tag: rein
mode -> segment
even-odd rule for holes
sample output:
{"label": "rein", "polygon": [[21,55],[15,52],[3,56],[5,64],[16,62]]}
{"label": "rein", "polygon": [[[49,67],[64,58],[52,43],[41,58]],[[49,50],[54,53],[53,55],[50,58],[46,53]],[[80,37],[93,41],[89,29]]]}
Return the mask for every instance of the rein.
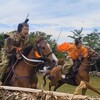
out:
{"label": "rein", "polygon": [[50,53],[44,56],[44,57],[48,58],[53,52],[50,52]]}
{"label": "rein", "polygon": [[[38,66],[36,65],[31,64],[24,59],[24,62],[28,65],[33,67],[34,66]],[[38,63],[38,65],[39,65],[39,64]]]}
{"label": "rein", "polygon": [[[23,58],[24,58],[23,61],[28,65],[33,67],[36,66],[35,72],[36,72],[37,68],[38,65],[39,67],[39,64],[36,65],[30,64],[30,62],[33,63],[33,62],[37,63],[41,63],[39,62],[43,63],[45,61],[33,59],[29,59],[22,54],[20,53]],[[15,79],[30,78],[34,76],[33,75],[25,76],[17,76],[14,70],[14,68],[12,68],[14,75]],[[34,73],[34,74],[35,74],[36,73]]]}
{"label": "rein", "polygon": [[22,54],[20,55],[26,60],[32,62],[38,62],[36,63],[40,62],[44,62],[45,61],[33,59],[30,59],[26,57]]}

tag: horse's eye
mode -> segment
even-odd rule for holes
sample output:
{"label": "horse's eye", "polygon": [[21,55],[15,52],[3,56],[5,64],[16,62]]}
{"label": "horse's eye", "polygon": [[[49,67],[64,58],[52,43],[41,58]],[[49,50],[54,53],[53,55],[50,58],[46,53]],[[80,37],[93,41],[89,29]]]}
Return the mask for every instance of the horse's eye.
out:
{"label": "horse's eye", "polygon": [[45,47],[42,47],[42,49],[45,49]]}

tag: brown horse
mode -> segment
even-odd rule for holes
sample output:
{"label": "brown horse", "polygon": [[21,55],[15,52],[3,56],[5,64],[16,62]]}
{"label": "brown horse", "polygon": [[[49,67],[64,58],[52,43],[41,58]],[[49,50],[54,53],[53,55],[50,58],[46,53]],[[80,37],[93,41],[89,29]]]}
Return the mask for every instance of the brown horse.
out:
{"label": "brown horse", "polygon": [[[82,95],[85,95],[87,88],[92,90],[100,95],[100,91],[99,93],[96,89],[89,85],[89,79],[90,81],[89,76],[89,71],[91,67],[91,65],[93,65],[98,57],[99,57],[98,54],[91,49],[89,49],[88,54],[89,55],[85,58],[84,59],[81,63],[79,68],[78,69],[77,73],[75,73],[75,75],[71,77],[63,79],[61,76],[61,71],[62,67],[61,69],[62,66],[59,66],[59,65],[55,67],[51,70],[50,70],[46,73],[45,74],[43,77],[44,82],[43,86],[47,85],[46,84],[46,77],[48,74],[49,81],[50,79],[49,86],[49,90],[51,90],[51,87],[54,86],[54,90],[55,92],[57,88],[66,83],[71,85],[78,86],[82,88]],[[83,82],[84,84],[82,87]]]}
{"label": "brown horse", "polygon": [[[53,52],[52,53],[52,48],[51,50],[50,46],[47,41],[46,41],[42,38],[38,39],[37,42],[36,40],[34,44],[26,46],[21,54],[21,58],[17,61],[16,62],[11,68],[10,72],[4,75],[3,81],[2,79],[4,85],[16,86],[21,87],[36,88],[37,88],[38,81],[37,72],[40,66],[41,68],[42,64],[43,64],[49,60],[49,62],[50,62],[54,61],[54,59],[57,64],[57,59]],[[34,52],[36,51],[37,49],[37,52],[43,57],[39,58],[34,57]],[[45,57],[47,59],[42,59]]]}

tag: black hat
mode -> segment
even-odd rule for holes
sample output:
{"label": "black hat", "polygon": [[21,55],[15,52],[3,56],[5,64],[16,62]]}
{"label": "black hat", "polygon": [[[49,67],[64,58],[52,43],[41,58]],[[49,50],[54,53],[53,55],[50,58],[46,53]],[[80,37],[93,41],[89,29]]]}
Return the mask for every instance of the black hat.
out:
{"label": "black hat", "polygon": [[83,37],[78,37],[80,38],[75,38],[75,45],[79,45],[77,44],[82,43],[81,38]]}
{"label": "black hat", "polygon": [[26,20],[22,23],[19,23],[17,28],[17,32],[19,32],[20,33],[22,29],[23,26],[29,27],[28,23],[29,19],[24,19]]}
{"label": "black hat", "polygon": [[29,19],[25,19],[24,23],[28,23]]}

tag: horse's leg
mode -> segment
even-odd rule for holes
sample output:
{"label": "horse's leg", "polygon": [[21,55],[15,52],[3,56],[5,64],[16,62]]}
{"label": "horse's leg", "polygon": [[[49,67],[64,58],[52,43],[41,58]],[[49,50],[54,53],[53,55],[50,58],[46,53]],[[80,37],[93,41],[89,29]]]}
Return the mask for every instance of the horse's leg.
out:
{"label": "horse's leg", "polygon": [[33,78],[31,79],[30,80],[30,86],[31,88],[38,89],[38,85],[37,87],[38,83],[38,79],[37,74],[34,74]]}
{"label": "horse's leg", "polygon": [[[76,94],[78,94],[79,90],[84,88],[85,90],[86,86],[86,85],[82,80],[79,85],[80,86],[77,86],[70,100],[74,100],[73,99]],[[82,92],[83,92],[83,91],[82,90]],[[84,92],[85,92],[85,91],[84,90]]]}
{"label": "horse's leg", "polygon": [[79,86],[75,89],[74,95],[76,95],[80,89],[83,89],[82,92],[83,95],[85,95],[86,91],[87,88],[99,94],[100,96],[100,92],[98,91],[87,82],[83,81],[81,81]]}
{"label": "horse's leg", "polygon": [[86,87],[82,89],[82,95],[85,95],[87,88],[99,94],[100,96],[100,92],[98,91],[92,86],[87,82],[84,82],[86,86]]}
{"label": "horse's leg", "polygon": [[49,91],[51,91],[51,82],[49,82]]}
{"label": "horse's leg", "polygon": [[43,80],[44,84],[43,82],[43,87],[45,87],[46,83],[46,76],[50,74],[51,71],[47,71],[43,76]]}
{"label": "horse's leg", "polygon": [[85,95],[87,90],[87,88],[82,88],[82,95]]}
{"label": "horse's leg", "polygon": [[55,85],[54,90],[55,92],[57,89],[58,88],[65,83],[63,80],[59,80],[57,84]]}
{"label": "horse's leg", "polygon": [[82,88],[82,96],[83,95],[87,94],[86,93],[87,88],[83,88],[81,87],[84,87],[80,84],[76,89],[74,93],[70,99],[71,100],[73,100],[74,96],[78,93],[78,91]]}
{"label": "horse's leg", "polygon": [[89,82],[83,82],[86,84],[87,88],[95,92],[100,95],[100,92],[95,89],[97,88],[95,88],[88,83]]}

